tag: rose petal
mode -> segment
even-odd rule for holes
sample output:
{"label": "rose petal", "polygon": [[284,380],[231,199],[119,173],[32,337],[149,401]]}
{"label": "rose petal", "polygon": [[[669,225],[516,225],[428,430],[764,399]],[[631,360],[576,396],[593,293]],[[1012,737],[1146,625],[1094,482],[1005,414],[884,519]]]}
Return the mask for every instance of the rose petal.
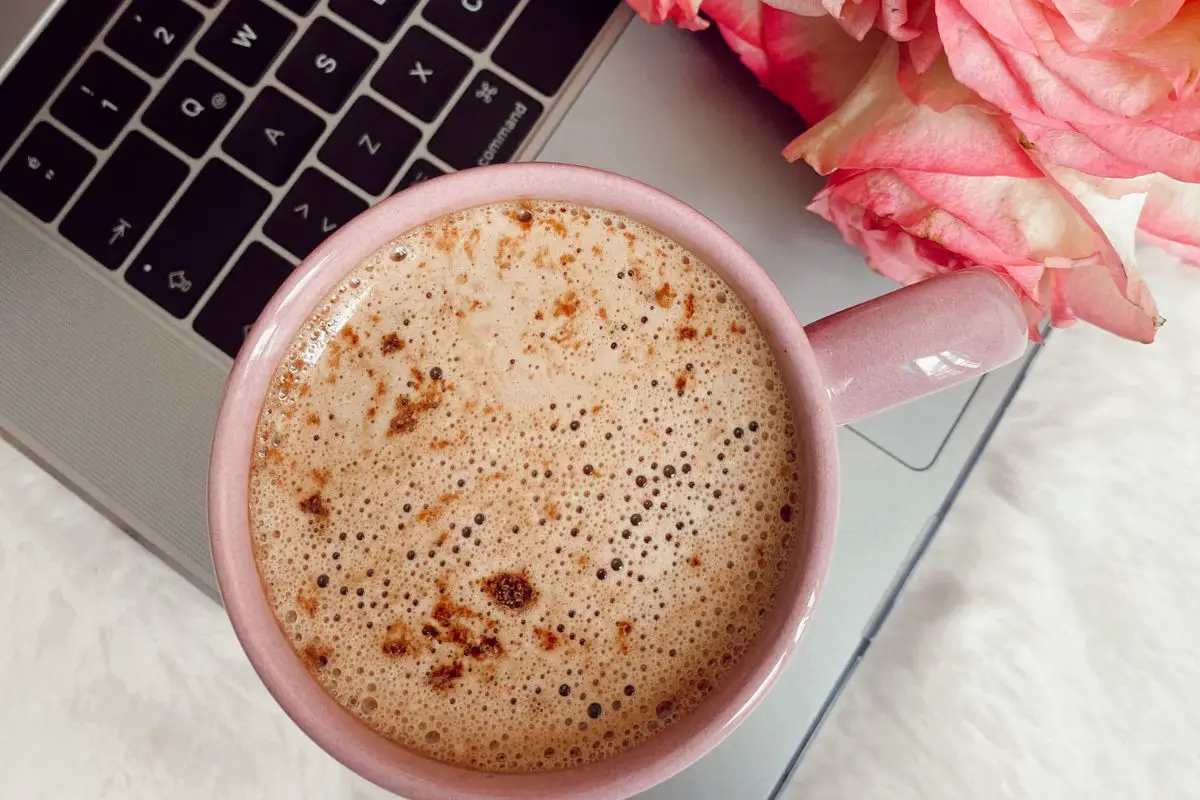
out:
{"label": "rose petal", "polygon": [[1075,35],[1092,47],[1105,48],[1116,48],[1139,41],[1169,23],[1184,4],[1183,0],[1126,0],[1122,3],[1105,5],[1094,0],[1054,0],[1054,6],[1070,26]]}
{"label": "rose petal", "polygon": [[858,42],[847,35],[833,18],[826,16],[807,18],[768,7],[762,9],[762,41],[768,64],[767,77],[762,81],[766,87],[798,111],[808,124],[813,125],[826,117],[849,96],[869,68],[883,39],[882,33],[871,32],[863,42]]}
{"label": "rose petal", "polygon": [[[838,110],[790,144],[783,153],[790,161],[802,158],[823,175],[835,169],[897,168],[968,175],[1029,177],[1040,176],[1041,172],[996,119],[971,105],[956,105],[942,111],[914,103],[901,88],[897,73],[899,66],[898,44],[889,41],[882,49],[868,73]],[[940,94],[944,103],[957,86],[947,71],[935,70],[913,79],[933,95],[939,82],[948,82],[954,85]]]}
{"label": "rose petal", "polygon": [[682,28],[690,30],[704,30],[708,24],[699,14],[699,8],[702,0],[628,0],[629,4],[640,17],[652,24],[660,24],[670,21]]}

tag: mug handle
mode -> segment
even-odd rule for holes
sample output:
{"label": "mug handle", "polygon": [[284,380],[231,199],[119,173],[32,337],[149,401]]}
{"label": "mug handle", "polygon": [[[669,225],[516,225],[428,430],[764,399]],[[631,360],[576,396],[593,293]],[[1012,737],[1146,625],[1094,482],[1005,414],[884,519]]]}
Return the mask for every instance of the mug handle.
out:
{"label": "mug handle", "polygon": [[970,270],[921,281],[816,321],[805,329],[822,374],[836,425],[852,423],[883,410],[976,377],[1017,360],[1026,350],[1028,325],[1018,297],[1000,278],[987,270]]}

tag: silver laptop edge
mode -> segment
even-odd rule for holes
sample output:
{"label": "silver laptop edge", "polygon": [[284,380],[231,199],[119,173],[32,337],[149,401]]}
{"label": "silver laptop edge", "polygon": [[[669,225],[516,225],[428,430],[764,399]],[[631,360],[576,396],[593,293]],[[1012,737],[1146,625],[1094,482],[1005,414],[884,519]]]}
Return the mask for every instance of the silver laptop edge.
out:
{"label": "silver laptop edge", "polygon": [[[209,440],[230,360],[190,330],[190,319],[175,320],[128,287],[117,273],[91,263],[51,230],[0,195],[0,433],[206,591],[214,593],[205,530],[205,484]],[[786,166],[778,152],[801,128],[795,115],[762,92],[715,36],[649,28],[623,8],[614,15],[517,157],[588,164],[639,178],[679,196],[713,218],[747,247],[774,279],[804,323],[894,287],[870,271],[829,225],[804,209],[821,181],[803,166]],[[843,475],[842,513],[833,565],[819,607],[789,668],[761,707],[711,755],[644,796],[648,798],[768,798],[778,793],[818,723],[863,654],[1034,355],[979,382],[912,404],[838,433]],[[9,68],[54,4],[43,0],[0,0],[0,63]],[[249,238],[265,242],[257,226]],[[195,5],[209,18],[218,13]]]}

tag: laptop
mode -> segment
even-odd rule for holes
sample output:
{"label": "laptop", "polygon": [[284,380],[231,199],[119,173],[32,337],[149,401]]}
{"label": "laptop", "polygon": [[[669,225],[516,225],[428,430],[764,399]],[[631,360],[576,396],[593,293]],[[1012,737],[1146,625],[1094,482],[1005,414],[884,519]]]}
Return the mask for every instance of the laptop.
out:
{"label": "laptop", "polygon": [[[226,374],[249,326],[286,275],[319,241],[374,202],[430,177],[482,164],[534,159],[592,165],[641,179],[684,199],[720,223],[759,260],[805,323],[895,287],[871,271],[830,225],[804,209],[822,180],[802,165],[786,165],[778,152],[801,128],[799,118],[760,89],[715,35],[646,26],[615,0],[0,0],[0,433],[215,598],[206,531],[206,469],[211,434]],[[754,714],[710,755],[644,797],[766,799],[778,795],[871,639],[1024,373],[1033,354],[997,373],[839,431],[844,481],[839,539],[825,592],[789,670]]]}

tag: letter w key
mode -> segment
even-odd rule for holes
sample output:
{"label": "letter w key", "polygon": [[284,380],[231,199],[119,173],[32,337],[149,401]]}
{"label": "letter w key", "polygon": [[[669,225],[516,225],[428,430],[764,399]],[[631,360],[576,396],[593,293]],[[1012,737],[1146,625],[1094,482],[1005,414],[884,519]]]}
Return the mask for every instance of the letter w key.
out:
{"label": "letter w key", "polygon": [[244,83],[253,84],[259,80],[297,30],[294,24],[259,0],[231,0],[196,47],[199,54]]}
{"label": "letter w key", "polygon": [[257,35],[253,29],[248,24],[244,23],[234,36],[231,42],[236,46],[248,48],[257,40]]}

